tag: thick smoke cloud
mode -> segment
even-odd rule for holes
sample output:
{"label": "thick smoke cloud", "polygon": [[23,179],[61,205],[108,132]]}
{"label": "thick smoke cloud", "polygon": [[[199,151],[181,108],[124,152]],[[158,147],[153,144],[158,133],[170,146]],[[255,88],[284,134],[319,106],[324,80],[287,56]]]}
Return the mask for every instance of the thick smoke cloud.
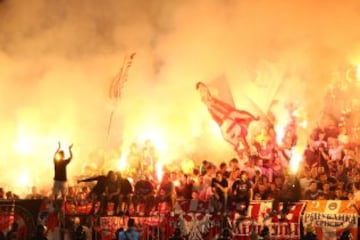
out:
{"label": "thick smoke cloud", "polygon": [[[133,141],[158,133],[167,143],[163,150],[165,158],[192,158],[198,160],[211,157],[214,161],[227,161],[233,154],[230,148],[214,130],[208,114],[193,86],[198,81],[209,81],[221,75],[225,75],[232,90],[237,107],[260,114],[266,112],[273,99],[281,100],[275,110],[277,114],[284,113],[284,103],[291,101],[298,103],[308,115],[310,124],[317,121],[325,91],[332,80],[332,72],[340,66],[359,63],[359,45],[360,31],[356,24],[360,21],[360,3],[356,1],[276,1],[262,0],[258,1],[210,0],[187,1],[145,0],[126,1],[106,0],[53,1],[43,0],[24,1],[18,0],[1,0],[0,5],[0,92],[2,99],[0,105],[1,123],[0,146],[2,147],[0,168],[8,172],[0,178],[0,186],[19,188],[20,184],[28,186],[33,184],[50,185],[52,176],[52,155],[58,140],[68,143],[74,142],[75,159],[69,168],[69,176],[81,173],[86,165],[99,165],[101,161],[92,152],[98,149],[120,148],[121,142],[125,146]],[[132,52],[137,53],[115,113],[110,136],[106,136],[111,106],[107,95],[109,84],[113,76],[119,71],[124,55]],[[23,176],[22,181],[27,183],[17,183],[19,176]]]}

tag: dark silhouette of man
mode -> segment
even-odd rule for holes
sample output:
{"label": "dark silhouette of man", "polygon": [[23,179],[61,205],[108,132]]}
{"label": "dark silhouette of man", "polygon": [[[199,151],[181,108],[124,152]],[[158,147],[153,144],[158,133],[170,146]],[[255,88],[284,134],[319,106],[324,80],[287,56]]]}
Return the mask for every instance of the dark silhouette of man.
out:
{"label": "dark silhouette of man", "polygon": [[54,200],[57,200],[59,193],[61,194],[61,198],[64,199],[66,198],[67,182],[67,172],[66,168],[72,159],[73,155],[72,153],[72,149],[73,145],[69,145],[68,149],[70,154],[69,158],[65,159],[65,154],[63,150],[60,150],[61,146],[60,141],[58,144],[58,148],[55,152],[53,162],[54,160],[54,173],[55,171],[54,180],[53,191],[52,193]]}

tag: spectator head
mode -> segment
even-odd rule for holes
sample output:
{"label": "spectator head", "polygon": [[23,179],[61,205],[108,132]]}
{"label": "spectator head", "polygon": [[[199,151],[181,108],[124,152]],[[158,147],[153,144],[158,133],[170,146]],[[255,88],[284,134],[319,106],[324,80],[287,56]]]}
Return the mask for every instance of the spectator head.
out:
{"label": "spectator head", "polygon": [[65,156],[64,151],[62,150],[60,150],[56,153],[55,158],[57,160],[64,160]]}
{"label": "spectator head", "polygon": [[221,171],[226,171],[227,167],[227,164],[224,162],[222,162],[219,167]]}
{"label": "spectator head", "polygon": [[248,178],[248,173],[245,171],[241,171],[240,176],[241,180],[246,181]]}
{"label": "spectator head", "polygon": [[129,218],[127,223],[127,227],[130,228],[135,227],[135,222],[134,218]]}
{"label": "spectator head", "polygon": [[46,231],[46,227],[44,225],[40,224],[38,225],[37,226],[36,231],[36,235],[39,236],[44,236]]}
{"label": "spectator head", "polygon": [[316,181],[311,181],[310,184],[309,188],[311,192],[312,190],[314,193],[317,189],[318,188],[317,183]]}
{"label": "spectator head", "polygon": [[238,167],[239,162],[237,158],[232,158],[229,163],[230,167],[234,168],[232,167]]}
{"label": "spectator head", "polygon": [[17,222],[13,222],[11,226],[11,229],[15,231],[17,231],[19,226]]}
{"label": "spectator head", "polygon": [[222,181],[223,179],[223,173],[221,171],[217,171],[216,174],[216,178],[218,181]]}

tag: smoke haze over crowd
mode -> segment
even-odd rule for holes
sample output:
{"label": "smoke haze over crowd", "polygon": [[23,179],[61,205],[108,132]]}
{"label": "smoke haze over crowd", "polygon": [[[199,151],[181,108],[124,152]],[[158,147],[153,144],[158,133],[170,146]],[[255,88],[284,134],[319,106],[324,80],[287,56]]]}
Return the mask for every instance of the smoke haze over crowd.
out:
{"label": "smoke haze over crowd", "polygon": [[[195,83],[199,81],[207,82],[224,75],[229,83],[237,108],[244,109],[259,115],[267,111],[271,101],[277,98],[280,102],[274,111],[278,114],[284,112],[284,104],[292,100],[300,105],[308,117],[309,127],[318,120],[326,88],[335,79],[333,71],[349,64],[360,64],[360,30],[357,25],[360,21],[360,2],[355,0],[286,1],[276,0],[243,1],[229,0],[140,0],[128,1],[106,0],[101,1],[89,0],[34,0],[30,1],[12,0],[1,0],[0,5],[0,88],[1,100],[0,106],[1,122],[0,147],[1,169],[0,186],[18,189],[35,185],[49,186],[53,175],[52,157],[59,140],[66,145],[74,142],[74,159],[69,168],[69,177],[81,173],[86,165],[99,165],[101,161],[93,157],[94,162],[89,163],[90,154],[99,149],[120,148],[121,142],[125,149],[130,142],[154,137],[158,138],[165,158],[211,158],[215,161],[227,160],[234,154],[214,128],[211,118],[195,90]],[[109,137],[107,131],[112,105],[108,97],[109,84],[121,67],[124,55],[133,52],[137,52],[115,112]]]}

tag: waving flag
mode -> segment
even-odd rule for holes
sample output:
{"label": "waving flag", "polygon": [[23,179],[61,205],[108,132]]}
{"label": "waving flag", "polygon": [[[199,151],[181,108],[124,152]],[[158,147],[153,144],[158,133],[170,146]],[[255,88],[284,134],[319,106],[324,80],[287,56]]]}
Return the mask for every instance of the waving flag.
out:
{"label": "waving flag", "polygon": [[136,53],[133,53],[129,55],[125,55],[122,66],[119,72],[114,78],[111,82],[109,89],[109,95],[110,101],[111,99],[113,103],[113,107],[111,112],[108,126],[107,135],[109,136],[111,128],[113,116],[116,109],[116,106],[118,102],[121,98],[123,88],[125,83],[128,79],[128,74],[130,67],[131,67]]}
{"label": "waving flag", "polygon": [[232,105],[221,100],[213,96],[209,89],[207,85],[201,82],[196,83],[196,88],[199,92],[202,100],[207,107],[209,112],[214,120],[218,125],[220,127],[223,138],[229,143],[233,146],[236,152],[240,153],[249,149],[249,146],[246,138],[247,136],[247,131],[250,124],[253,121],[259,120],[259,118],[246,111],[237,109]]}

